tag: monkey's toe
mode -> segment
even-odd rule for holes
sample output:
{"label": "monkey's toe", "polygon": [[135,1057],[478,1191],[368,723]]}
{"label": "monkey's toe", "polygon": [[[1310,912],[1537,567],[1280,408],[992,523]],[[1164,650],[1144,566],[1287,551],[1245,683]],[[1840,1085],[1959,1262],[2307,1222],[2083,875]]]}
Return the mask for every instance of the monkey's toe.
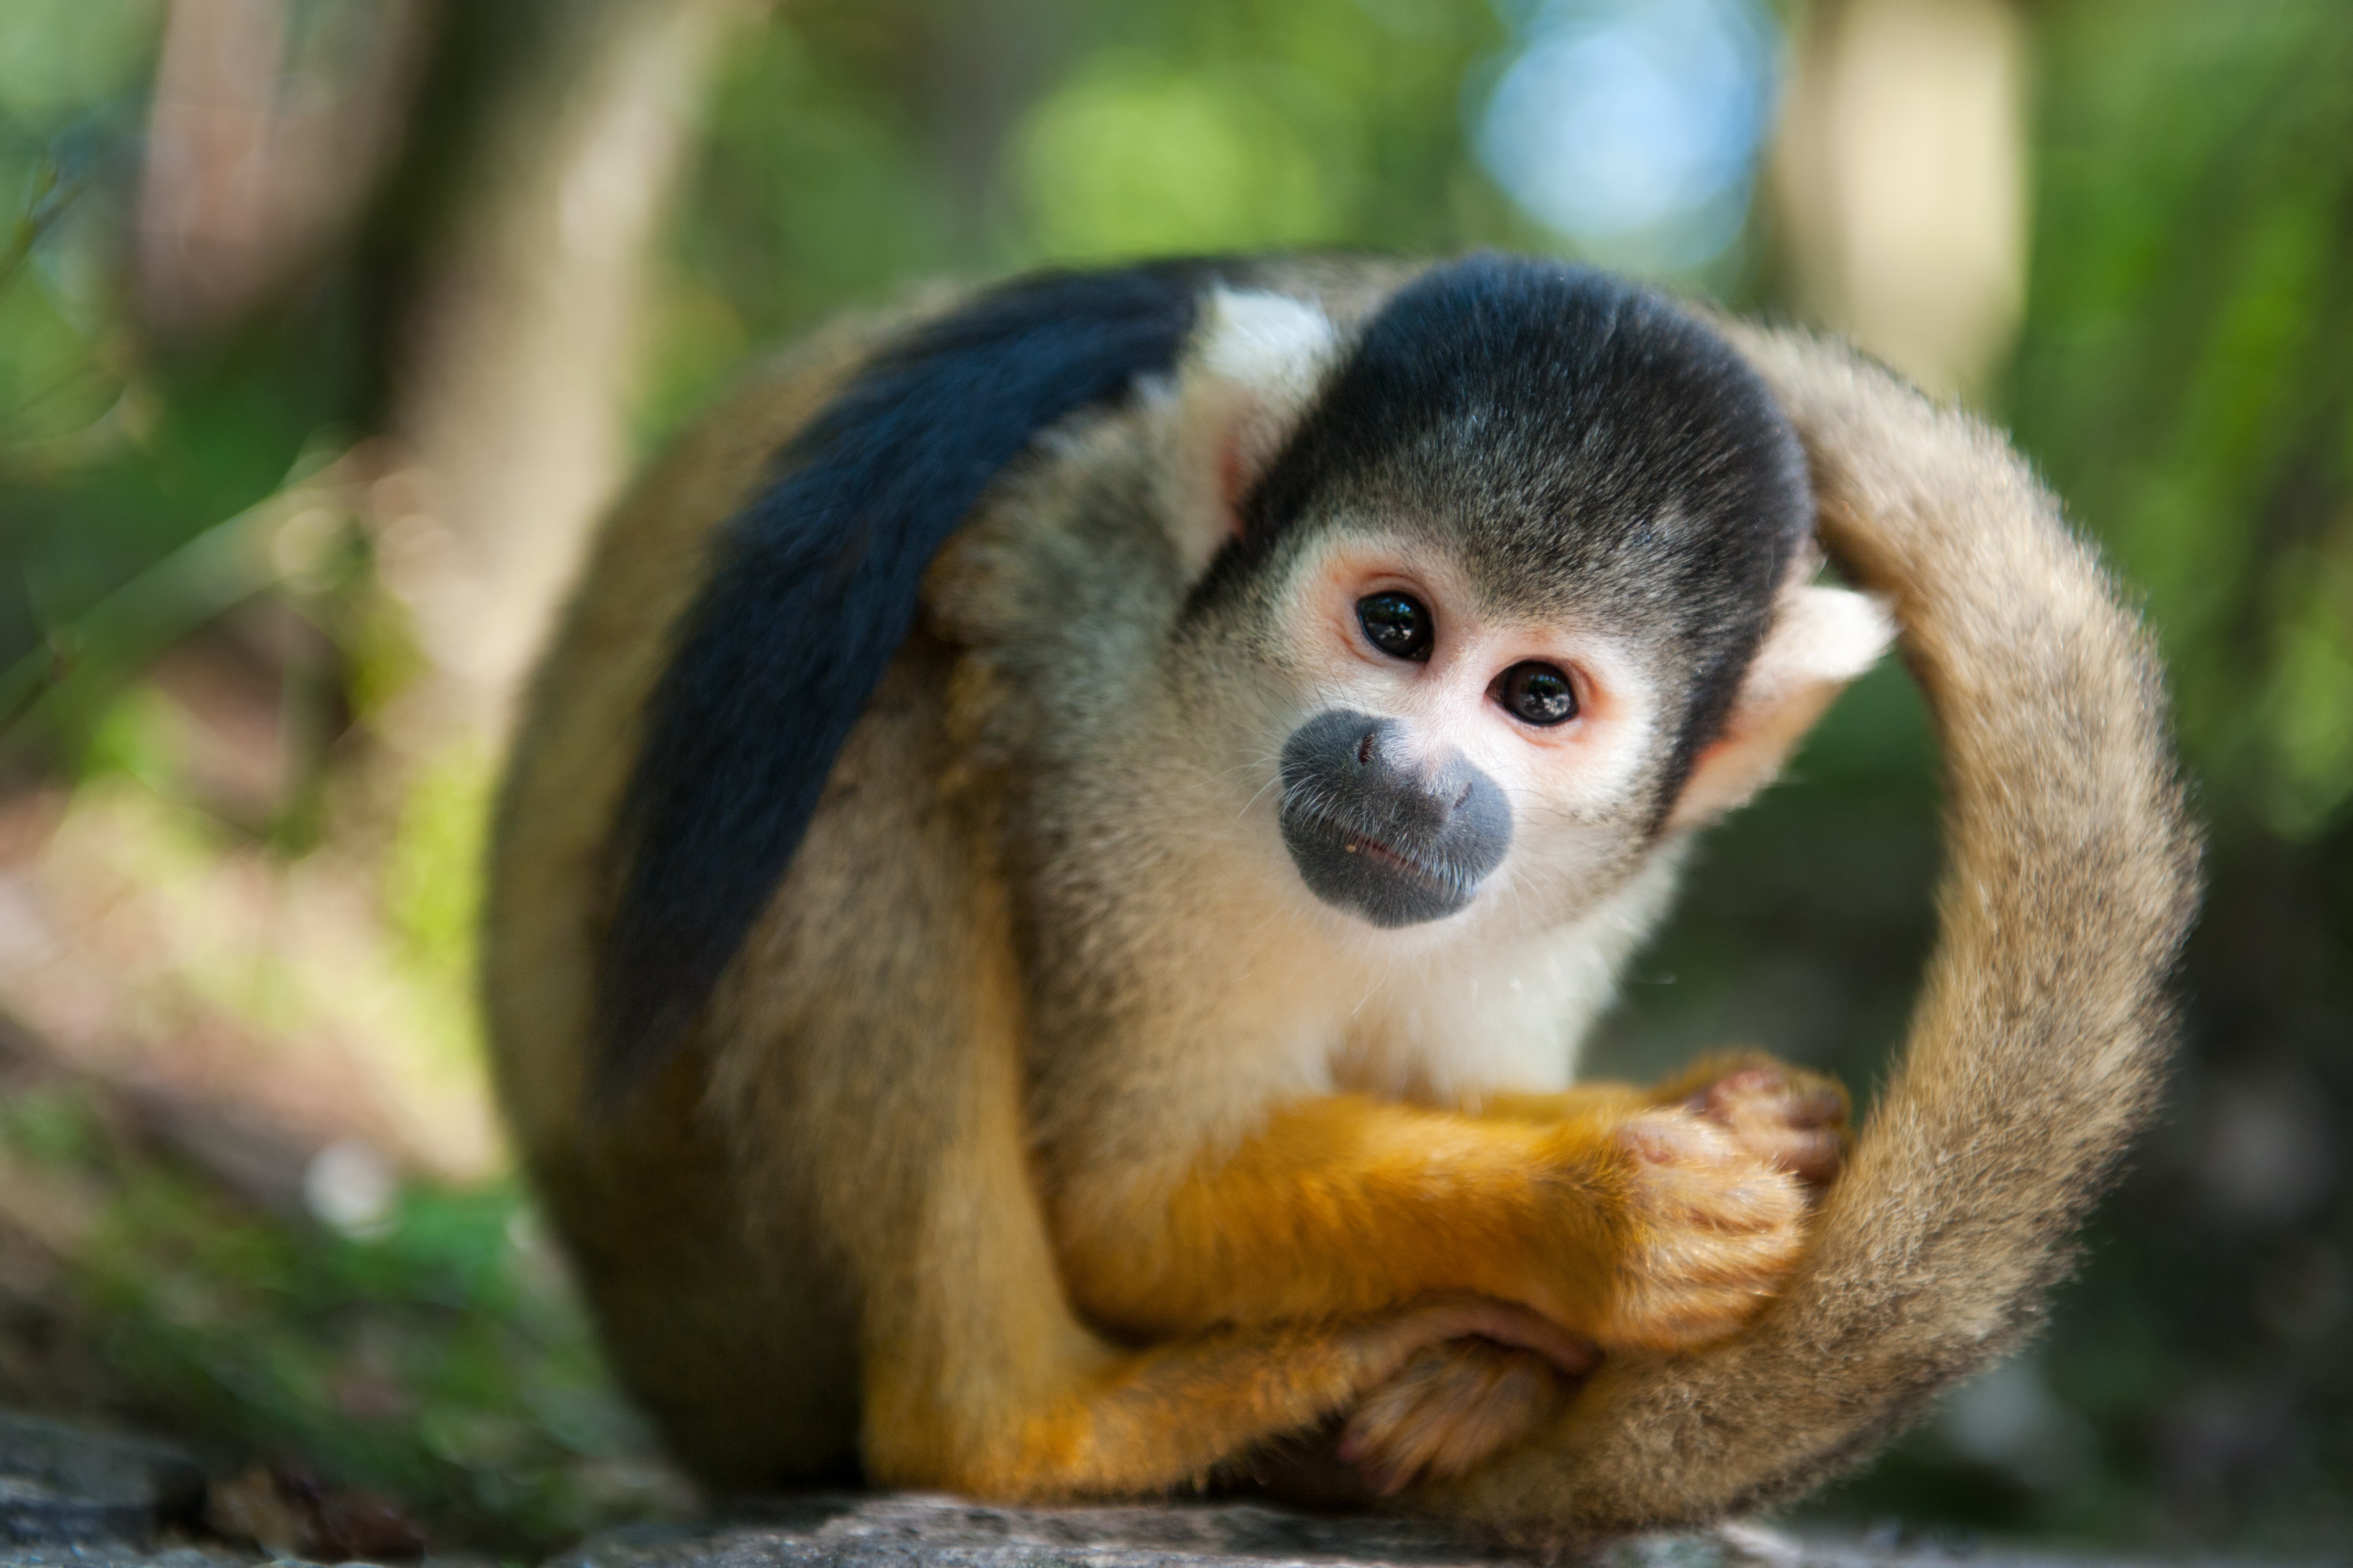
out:
{"label": "monkey's toe", "polygon": [[1461,1475],[1499,1450],[1535,1433],[1563,1409],[1572,1384],[1536,1354],[1475,1339],[1429,1347],[1396,1376],[1368,1395],[1350,1418],[1340,1438],[1338,1457],[1355,1467],[1376,1494],[1390,1496],[1418,1479],[1442,1479]]}

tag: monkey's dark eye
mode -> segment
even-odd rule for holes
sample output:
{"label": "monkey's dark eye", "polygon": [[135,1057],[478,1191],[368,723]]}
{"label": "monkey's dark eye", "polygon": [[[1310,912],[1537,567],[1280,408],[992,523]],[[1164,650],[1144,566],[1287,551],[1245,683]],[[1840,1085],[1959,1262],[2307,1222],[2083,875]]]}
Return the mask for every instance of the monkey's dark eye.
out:
{"label": "monkey's dark eye", "polygon": [[1498,679],[1496,694],[1503,706],[1514,716],[1532,725],[1547,726],[1560,723],[1577,715],[1577,705],[1574,689],[1567,674],[1556,667],[1535,662],[1523,662],[1506,670]]}
{"label": "monkey's dark eye", "polygon": [[1403,593],[1388,592],[1368,595],[1359,600],[1356,606],[1360,625],[1367,639],[1381,651],[1398,658],[1424,661],[1430,658],[1433,634],[1433,616],[1423,603]]}

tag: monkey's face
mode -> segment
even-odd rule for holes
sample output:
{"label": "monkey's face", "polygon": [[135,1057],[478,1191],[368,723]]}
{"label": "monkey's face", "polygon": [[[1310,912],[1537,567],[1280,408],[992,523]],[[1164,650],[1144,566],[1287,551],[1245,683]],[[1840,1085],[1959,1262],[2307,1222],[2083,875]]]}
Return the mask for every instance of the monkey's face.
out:
{"label": "monkey's face", "polygon": [[[1448,927],[1447,942],[1562,923],[1592,912],[1669,840],[1753,794],[1832,692],[1884,646],[1884,618],[1853,595],[1805,584],[1810,496],[1797,439],[1762,386],[1721,341],[1670,307],[1570,272],[1537,274],[1473,258],[1401,289],[1345,342],[1313,303],[1274,295],[1220,295],[1171,401],[1169,535],[1190,585],[1173,646],[1195,735],[1225,734],[1204,756],[1273,802],[1283,884],[1373,929]],[[1146,726],[1138,778],[1166,766],[1167,732]]]}
{"label": "monkey's face", "polygon": [[1656,770],[1655,693],[1637,648],[1573,615],[1513,608],[1473,588],[1472,578],[1426,542],[1359,540],[1308,552],[1284,596],[1295,710],[1307,710],[1279,743],[1277,816],[1282,843],[1306,888],[1326,904],[1386,930],[1440,921],[1467,910],[1492,883],[1542,882],[1548,916],[1579,890],[1604,892],[1640,845],[1644,792]]}

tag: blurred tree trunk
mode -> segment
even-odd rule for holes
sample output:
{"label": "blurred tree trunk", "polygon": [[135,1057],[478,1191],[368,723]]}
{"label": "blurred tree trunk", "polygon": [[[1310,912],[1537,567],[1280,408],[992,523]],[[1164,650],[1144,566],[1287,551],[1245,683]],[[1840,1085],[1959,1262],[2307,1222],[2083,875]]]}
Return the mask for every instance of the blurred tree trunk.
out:
{"label": "blurred tree trunk", "polygon": [[294,28],[290,0],[173,0],[164,26],[138,197],[134,269],[138,314],[148,334],[165,342],[219,336],[291,288],[301,274],[342,240],[402,134],[433,12],[427,0],[382,0],[335,8],[307,28]]}
{"label": "blurred tree trunk", "polygon": [[[351,1142],[402,1166],[471,1177],[495,1163],[497,1140],[470,1054],[469,963],[491,737],[586,531],[626,462],[624,419],[644,275],[717,42],[746,0],[362,0],[325,8],[280,0],[174,0],[166,15],[134,237],[138,321],[153,360],[178,362],[186,402],[250,394],[221,363],[268,363],[314,454],[368,437],[178,544],[79,616],[67,679],[88,681],[90,715],[121,707],[164,785],[79,795],[37,826],[37,848],[0,867],[40,889],[38,939],[0,943],[0,1009],[23,1016],[76,1073],[146,1085],[201,1126],[250,1113],[286,1134],[285,1178],[322,1149]],[[406,604],[427,668],[387,703],[354,697],[375,744],[343,748],[343,693],[365,679],[397,686],[409,666],[375,634],[384,602],[350,570],[352,521],[373,531],[383,586]],[[255,836],[157,879],[136,823],[177,819],[187,806]],[[113,700],[136,677],[169,718],[143,719]],[[189,420],[185,451],[239,422],[236,403],[226,418]],[[147,931],[151,942],[111,950],[101,931]],[[416,51],[396,59],[358,46],[406,37]],[[248,990],[206,978],[251,971]],[[210,1142],[251,1153],[254,1138]]]}
{"label": "blurred tree trunk", "polygon": [[427,85],[407,174],[387,203],[386,226],[407,226],[414,248],[395,258],[385,313],[389,397],[381,423],[409,466],[376,489],[384,581],[409,608],[434,677],[426,708],[469,731],[494,732],[575,564],[583,537],[628,464],[623,409],[630,385],[647,265],[722,36],[751,8],[746,0],[534,0],[533,4],[448,7],[435,82]]}
{"label": "blurred tree trunk", "polygon": [[1941,393],[1983,392],[2009,352],[2022,310],[2026,239],[2025,35],[2011,0],[1822,0],[1811,7],[1785,102],[1774,179],[1799,306],[1926,387]]}

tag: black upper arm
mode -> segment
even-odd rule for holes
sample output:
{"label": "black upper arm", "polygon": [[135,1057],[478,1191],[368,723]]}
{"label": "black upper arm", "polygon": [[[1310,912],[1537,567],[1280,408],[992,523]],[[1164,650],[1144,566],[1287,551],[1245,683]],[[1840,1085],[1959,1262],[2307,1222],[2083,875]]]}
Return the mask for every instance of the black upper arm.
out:
{"label": "black upper arm", "polygon": [[805,833],[837,755],[912,625],[926,566],[992,480],[1042,430],[1080,409],[1122,397],[1142,374],[1172,368],[1192,327],[1208,264],[1181,261],[1102,274],[1051,274],[1019,279],[991,290],[884,351],[778,455],[776,479],[724,527],[708,579],[682,623],[673,654],[650,699],[617,836],[624,880],[599,978],[600,1079],[609,1090],[637,1080],[685,1033],[783,876]]}

